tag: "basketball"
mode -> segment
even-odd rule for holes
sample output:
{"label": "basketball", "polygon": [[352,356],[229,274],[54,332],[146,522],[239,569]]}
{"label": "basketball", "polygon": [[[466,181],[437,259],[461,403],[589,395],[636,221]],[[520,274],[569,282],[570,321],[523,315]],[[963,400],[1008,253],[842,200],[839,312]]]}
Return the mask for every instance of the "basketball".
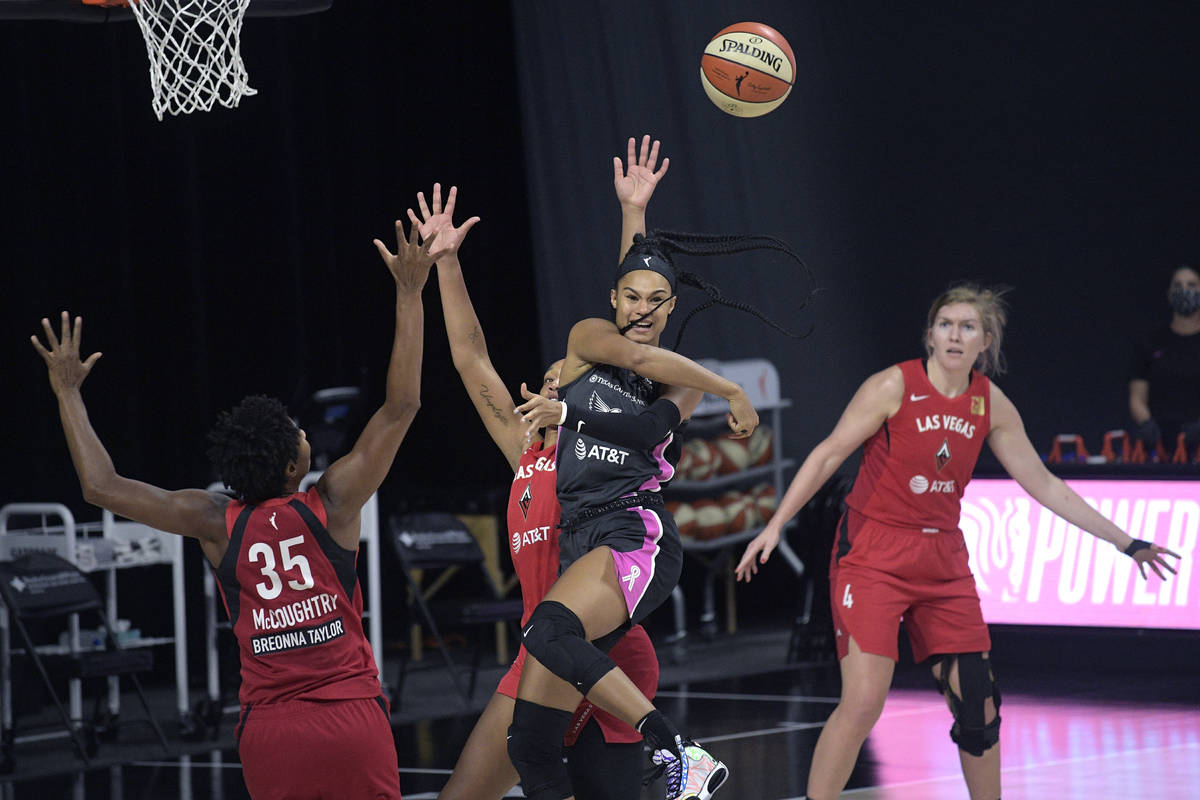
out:
{"label": "basketball", "polygon": [[672,515],[681,536],[691,537],[695,535],[696,521],[696,515],[695,511],[691,505],[687,503],[667,503],[666,508]]}
{"label": "basketball", "polygon": [[750,463],[750,454],[745,440],[725,438],[721,438],[714,441],[715,448],[721,457],[717,469],[717,474],[728,474],[745,469]]}
{"label": "basketball", "polygon": [[700,439],[694,439],[686,441],[683,448],[691,453],[690,469],[685,477],[691,480],[707,480],[715,474],[719,457],[714,447],[707,441]]}
{"label": "basketball", "polygon": [[776,487],[772,484],[764,484],[752,491],[755,497],[758,512],[764,524],[772,518],[777,508],[778,500]]}
{"label": "basketball", "polygon": [[724,535],[729,529],[729,519],[722,504],[716,500],[710,499],[700,499],[693,503],[696,516],[695,538],[702,540],[712,539]]}
{"label": "basketball", "polygon": [[749,464],[755,466],[765,465],[771,461],[773,455],[772,436],[772,431],[770,427],[765,425],[759,425],[753,432],[749,438],[745,440],[748,451]]}
{"label": "basketball", "polygon": [[725,28],[716,34],[705,47],[701,62],[701,82],[710,100],[721,110],[738,117],[756,117],[768,113],[781,105],[792,89],[795,71],[795,61],[792,49],[782,34],[765,24],[753,22],[740,22]]}
{"label": "basketball", "polygon": [[729,532],[742,532],[759,526],[762,520],[755,497],[749,494],[736,491],[731,491],[722,496],[721,501],[729,521]]}

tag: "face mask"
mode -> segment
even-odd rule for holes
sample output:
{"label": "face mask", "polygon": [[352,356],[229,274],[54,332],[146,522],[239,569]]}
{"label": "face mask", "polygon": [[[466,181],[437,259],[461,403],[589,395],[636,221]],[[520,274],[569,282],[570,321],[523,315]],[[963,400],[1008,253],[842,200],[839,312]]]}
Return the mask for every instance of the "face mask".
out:
{"label": "face mask", "polygon": [[1168,293],[1168,302],[1173,311],[1182,316],[1188,316],[1200,310],[1200,290],[1181,288],[1171,288]]}

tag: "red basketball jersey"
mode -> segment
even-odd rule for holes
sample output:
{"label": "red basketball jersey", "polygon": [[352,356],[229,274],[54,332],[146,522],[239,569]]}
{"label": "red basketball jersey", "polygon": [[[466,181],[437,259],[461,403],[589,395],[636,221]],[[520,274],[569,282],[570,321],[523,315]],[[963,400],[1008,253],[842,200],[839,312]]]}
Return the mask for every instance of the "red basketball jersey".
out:
{"label": "red basketball jersey", "polygon": [[522,454],[511,488],[507,513],[510,554],[516,575],[520,583],[524,607],[522,627],[557,578],[559,565],[558,527],[561,511],[556,492],[555,448],[543,448],[542,443],[535,443]]}
{"label": "red basketball jersey", "polygon": [[945,397],[930,384],[923,361],[917,359],[899,363],[904,379],[904,396],[898,411],[865,443],[863,457],[854,486],[845,504],[865,516],[886,525],[953,531],[958,529],[961,497],[974,469],[981,447],[990,430],[990,381],[984,374],[973,370],[967,390],[956,398]]}
{"label": "red basketball jersey", "polygon": [[331,699],[374,698],[381,694],[375,661],[362,625],[362,598],[355,567],[357,552],[340,547],[328,533],[326,512],[315,486],[306,492],[251,505],[235,501],[226,508],[226,524],[230,540],[227,552],[214,572],[240,649],[242,682],[239,698],[242,704],[272,703],[296,699]]}

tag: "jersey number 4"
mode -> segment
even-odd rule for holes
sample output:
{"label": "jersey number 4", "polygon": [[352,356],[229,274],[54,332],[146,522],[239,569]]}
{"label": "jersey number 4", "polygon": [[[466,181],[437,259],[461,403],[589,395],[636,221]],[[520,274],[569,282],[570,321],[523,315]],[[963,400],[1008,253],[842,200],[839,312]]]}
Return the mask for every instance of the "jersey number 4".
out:
{"label": "jersey number 4", "polygon": [[[248,552],[248,558],[251,563],[263,562],[260,572],[268,581],[255,584],[255,588],[261,597],[268,600],[277,598],[282,590],[282,581],[276,569],[277,559],[274,551],[270,544],[263,542],[257,542],[251,546]],[[304,590],[313,588],[315,584],[313,579],[308,560],[304,555],[290,553],[290,548],[300,546],[305,541],[302,535],[278,542],[282,570],[286,572],[295,568],[299,569],[301,580],[288,580],[288,586],[295,590]]]}
{"label": "jersey number 4", "polygon": [[850,586],[848,583],[845,587],[842,602],[843,606],[850,609],[853,605],[853,598],[851,592]]}

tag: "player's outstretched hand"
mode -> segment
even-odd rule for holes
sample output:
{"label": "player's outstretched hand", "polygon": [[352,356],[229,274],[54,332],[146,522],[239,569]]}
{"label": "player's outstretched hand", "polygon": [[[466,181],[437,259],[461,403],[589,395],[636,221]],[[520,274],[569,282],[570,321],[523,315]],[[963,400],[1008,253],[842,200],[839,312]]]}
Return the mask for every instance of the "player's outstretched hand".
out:
{"label": "player's outstretched hand", "polygon": [[650,135],[644,135],[641,143],[640,154],[636,152],[636,139],[632,137],[628,140],[626,165],[623,166],[620,157],[613,158],[614,174],[614,185],[619,202],[623,206],[645,209],[659,180],[666,174],[670,162],[669,158],[664,158],[661,165],[657,167],[660,147],[660,143],[657,139],[651,143]]}
{"label": "player's outstretched hand", "polygon": [[451,186],[444,209],[442,203],[440,183],[434,183],[431,209],[422,192],[418,192],[417,199],[421,215],[419,219],[411,207],[407,212],[410,220],[418,229],[422,242],[440,231],[438,242],[440,250],[438,257],[457,253],[468,231],[481,219],[477,216],[472,217],[456,227],[452,220],[457,197],[457,186]]}
{"label": "player's outstretched hand", "polygon": [[48,318],[42,318],[41,323],[46,338],[47,346],[43,345],[36,335],[31,336],[31,341],[34,348],[47,364],[51,386],[56,395],[64,391],[78,389],[102,354],[98,352],[93,353],[86,360],[80,361],[80,348],[82,329],[82,316],[76,316],[72,327],[69,313],[64,309],[61,313],[60,334],[56,335]]}
{"label": "player's outstretched hand", "polygon": [[522,423],[526,426],[523,443],[523,449],[528,448],[536,431],[545,427],[557,425],[562,417],[562,403],[556,400],[552,400],[541,395],[530,392],[524,381],[521,385],[521,395],[525,402],[515,408],[513,412],[521,415]]}
{"label": "player's outstretched hand", "polygon": [[1164,569],[1172,574],[1176,574],[1177,570],[1167,563],[1163,556],[1172,556],[1177,560],[1181,557],[1177,553],[1144,540],[1134,539],[1132,543],[1124,552],[1135,561],[1143,578],[1147,578],[1146,566],[1147,566],[1161,579],[1167,579],[1162,570]]}
{"label": "player's outstretched hand", "polygon": [[395,224],[397,241],[397,252],[393,255],[379,239],[373,240],[382,259],[394,278],[399,292],[410,294],[419,294],[423,288],[433,263],[440,257],[446,254],[445,250],[430,250],[440,236],[440,231],[436,231],[422,242],[419,241],[418,225],[413,225],[406,240],[402,220],[397,220]]}
{"label": "player's outstretched hand", "polygon": [[769,523],[756,537],[749,542],[741,559],[735,569],[735,574],[738,581],[749,582],[757,572],[758,565],[766,562],[773,551],[778,545],[780,534],[780,527]]}

